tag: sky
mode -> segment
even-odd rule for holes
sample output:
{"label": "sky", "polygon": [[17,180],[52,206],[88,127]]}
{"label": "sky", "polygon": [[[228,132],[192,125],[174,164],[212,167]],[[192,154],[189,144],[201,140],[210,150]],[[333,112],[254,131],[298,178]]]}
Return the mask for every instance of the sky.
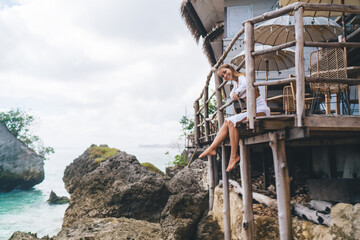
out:
{"label": "sky", "polygon": [[200,96],[200,92],[205,83],[210,66],[202,50],[201,44],[197,45],[180,14],[181,0],[7,0],[0,0],[0,111],[20,108],[36,116],[38,120],[34,133],[42,138],[45,145],[52,146],[56,150],[72,149],[81,153],[92,144],[104,144],[124,150],[143,144],[175,144],[181,132],[179,121],[185,110],[193,115],[193,101]]}

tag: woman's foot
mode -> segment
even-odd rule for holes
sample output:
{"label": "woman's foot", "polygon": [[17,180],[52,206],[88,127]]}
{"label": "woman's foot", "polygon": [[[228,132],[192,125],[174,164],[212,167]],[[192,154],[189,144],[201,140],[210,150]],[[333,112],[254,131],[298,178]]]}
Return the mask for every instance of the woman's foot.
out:
{"label": "woman's foot", "polygon": [[226,172],[230,172],[235,166],[238,161],[240,161],[240,157],[238,154],[235,158],[231,158],[227,168],[226,171]]}
{"label": "woman's foot", "polygon": [[216,155],[216,149],[213,149],[209,147],[210,148],[208,148],[198,157],[201,158],[202,158],[209,155],[213,156]]}

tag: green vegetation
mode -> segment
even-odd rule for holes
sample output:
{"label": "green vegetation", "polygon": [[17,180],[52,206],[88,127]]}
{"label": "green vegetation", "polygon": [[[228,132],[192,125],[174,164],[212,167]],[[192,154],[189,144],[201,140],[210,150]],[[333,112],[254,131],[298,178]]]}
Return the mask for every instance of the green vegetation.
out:
{"label": "green vegetation", "polygon": [[20,109],[13,110],[13,109],[7,112],[0,112],[0,124],[5,125],[8,129],[16,138],[20,140],[28,147],[36,152],[40,156],[44,159],[46,159],[46,156],[54,153],[54,148],[47,146],[45,146],[39,136],[34,135],[30,129],[35,125],[35,118],[24,111]]}
{"label": "green vegetation", "polygon": [[163,176],[164,174],[164,173],[152,164],[147,162],[143,163],[140,164],[143,166],[150,171],[153,172],[157,173]]}
{"label": "green vegetation", "polygon": [[[179,155],[175,155],[174,159],[171,159],[168,163],[167,165],[171,166],[175,166],[184,167],[187,165],[188,161],[188,160],[187,156],[181,155],[183,154],[177,154]],[[166,152],[165,155],[169,156],[169,152]]]}
{"label": "green vegetation", "polygon": [[90,155],[89,156],[91,160],[92,158],[95,162],[100,164],[103,161],[115,155],[119,152],[119,150],[114,148],[110,148],[106,145],[102,145],[98,146],[96,145],[92,145],[89,150],[90,151]]}

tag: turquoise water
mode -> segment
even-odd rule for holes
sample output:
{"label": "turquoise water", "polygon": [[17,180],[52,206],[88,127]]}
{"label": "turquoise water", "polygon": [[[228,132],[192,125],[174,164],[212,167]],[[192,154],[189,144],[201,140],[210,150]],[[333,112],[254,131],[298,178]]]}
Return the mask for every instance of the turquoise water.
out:
{"label": "turquoise water", "polygon": [[[15,191],[8,193],[0,193],[0,240],[5,240],[9,238],[13,232],[18,231],[37,233],[39,238],[46,235],[52,236],[55,235],[60,231],[64,214],[68,204],[58,205],[50,205],[46,202],[52,189],[58,196],[69,196],[65,189],[62,179],[64,170],[75,158],[79,156],[82,152],[77,153],[73,150],[57,150],[56,154],[52,156],[50,160],[45,161],[45,178],[43,182],[35,187],[31,190],[23,191]],[[127,153],[135,155],[140,162],[149,162],[153,164],[161,170],[164,171],[171,157],[178,153],[177,149],[161,148],[132,148],[134,149],[125,150]],[[165,155],[165,151],[170,151],[170,156]]]}

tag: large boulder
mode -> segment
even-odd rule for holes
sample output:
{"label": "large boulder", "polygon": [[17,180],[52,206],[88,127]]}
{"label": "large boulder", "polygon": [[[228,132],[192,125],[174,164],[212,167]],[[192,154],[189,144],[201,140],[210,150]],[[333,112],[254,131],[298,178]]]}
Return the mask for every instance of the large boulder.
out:
{"label": "large boulder", "polygon": [[[160,224],[162,228],[163,238],[171,240],[178,239],[197,239],[197,228],[202,219],[205,218],[208,211],[208,194],[206,182],[207,178],[207,163],[201,160],[197,160],[188,167],[186,167],[176,174],[167,184],[168,189],[172,193],[162,213]],[[206,229],[206,226],[201,227]]]}
{"label": "large boulder", "polygon": [[169,197],[170,193],[167,189],[163,178],[159,174],[152,172],[141,166],[135,156],[120,151],[115,155],[100,162],[95,162],[91,155],[92,147],[88,149],[70,165],[66,168],[63,179],[66,187],[71,196],[69,206],[66,211],[63,223],[64,228],[65,227],[80,219],[89,218],[124,217],[153,222],[159,222],[161,212],[165,205]]}
{"label": "large boulder", "polygon": [[0,192],[7,192],[11,191],[15,189],[29,189],[33,187],[33,186],[42,182],[44,178],[44,166],[43,159],[37,154],[32,150],[27,147],[24,143],[19,140],[11,133],[8,130],[4,125],[0,124]]}

